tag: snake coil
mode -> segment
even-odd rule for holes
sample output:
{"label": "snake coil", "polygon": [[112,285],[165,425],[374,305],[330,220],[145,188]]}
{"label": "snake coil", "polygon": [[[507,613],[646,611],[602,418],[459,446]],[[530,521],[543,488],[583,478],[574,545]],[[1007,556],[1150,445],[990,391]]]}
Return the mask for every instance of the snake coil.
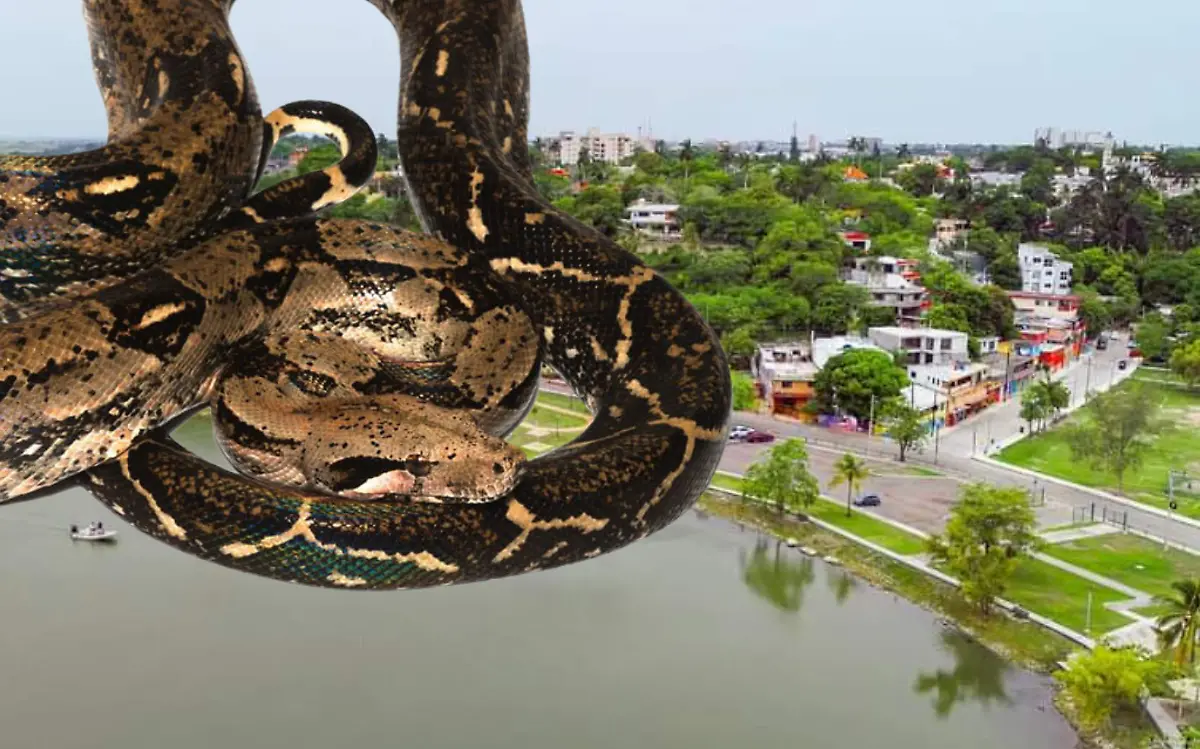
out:
{"label": "snake coil", "polygon": [[[139,2],[88,0],[94,60],[110,114],[111,144],[101,152],[34,163],[0,156],[0,303],[10,319],[0,333],[0,502],[75,477],[135,527],[193,555],[244,571],[308,585],[367,589],[419,587],[482,580],[566,564],[611,551],[662,528],[691,506],[710,480],[724,448],[730,404],[729,366],[713,332],[679,293],[629,252],[549,204],[534,187],[527,147],[530,61],[520,0],[371,0],[400,34],[402,74],[398,141],[407,190],[428,237],[366,222],[318,219],[311,214],[352,194],[369,176],[353,166],[375,158],[352,113],[316,103],[277,111],[261,125],[250,79],[226,25],[230,1],[168,0],[180,13],[121,13]],[[528,462],[501,441],[529,411],[543,360],[586,399],[595,418],[577,440]],[[341,165],[256,196],[247,195],[271,145],[288,127],[317,129],[335,119],[344,157]],[[243,473],[226,472],[188,453],[162,434],[162,425],[210,402],[223,446]],[[163,137],[161,121],[184,123]]]}

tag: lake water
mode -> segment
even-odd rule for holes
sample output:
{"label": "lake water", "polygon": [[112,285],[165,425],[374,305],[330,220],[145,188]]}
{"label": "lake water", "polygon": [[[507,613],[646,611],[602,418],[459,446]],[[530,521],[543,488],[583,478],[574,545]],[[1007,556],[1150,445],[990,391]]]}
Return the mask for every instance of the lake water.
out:
{"label": "lake water", "polygon": [[[1011,667],[987,651],[941,629],[930,613],[750,531],[692,513],[654,537],[615,553],[566,568],[487,583],[422,591],[375,593],[312,589],[256,578],[189,557],[132,530],[79,488],[0,510],[0,745],[6,749],[280,747],[351,746],[456,748],[472,746],[571,749],[622,747],[810,747],[814,749],[1070,749],[1075,734],[1050,705],[1049,679]],[[115,547],[71,543],[65,528],[98,519],[122,532]],[[191,430],[185,443],[204,444]]]}

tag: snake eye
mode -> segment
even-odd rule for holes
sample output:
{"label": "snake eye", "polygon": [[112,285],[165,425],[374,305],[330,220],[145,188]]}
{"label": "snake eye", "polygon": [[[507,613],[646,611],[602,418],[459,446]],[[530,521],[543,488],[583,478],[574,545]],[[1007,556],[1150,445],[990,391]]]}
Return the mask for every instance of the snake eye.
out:
{"label": "snake eye", "polygon": [[307,394],[322,397],[328,395],[336,386],[335,380],[329,376],[309,371],[292,372],[288,376],[288,380],[294,387]]}

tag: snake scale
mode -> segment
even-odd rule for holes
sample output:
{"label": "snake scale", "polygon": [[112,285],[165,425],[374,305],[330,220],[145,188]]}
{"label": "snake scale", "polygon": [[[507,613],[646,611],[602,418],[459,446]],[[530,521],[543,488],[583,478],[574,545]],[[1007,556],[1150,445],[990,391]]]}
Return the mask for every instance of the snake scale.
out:
{"label": "snake scale", "polygon": [[[303,101],[261,117],[252,83],[227,23],[232,0],[86,0],[94,63],[109,115],[110,144],[96,153],[44,158],[0,157],[0,371],[0,501],[21,498],[76,479],[136,528],[200,558],[259,575],[316,586],[367,589],[411,588],[482,580],[564,565],[611,551],[661,529],[690,507],[711,478],[724,447],[730,404],[729,366],[713,332],[680,294],[633,255],[546,202],[533,185],[527,142],[530,61],[520,0],[370,0],[399,33],[402,61],[398,140],[407,189],[426,236],[363,221],[322,219],[315,212],[348,197],[367,180],[376,155],[370,132],[354,114],[331,104]],[[552,366],[589,404],[594,420],[575,441],[530,461],[503,441],[530,409],[543,363]],[[333,167],[251,195],[272,144],[290,130],[323,132],[337,140],[344,158]],[[206,403],[212,410],[218,441],[240,473],[209,465],[168,438],[167,427]]]}

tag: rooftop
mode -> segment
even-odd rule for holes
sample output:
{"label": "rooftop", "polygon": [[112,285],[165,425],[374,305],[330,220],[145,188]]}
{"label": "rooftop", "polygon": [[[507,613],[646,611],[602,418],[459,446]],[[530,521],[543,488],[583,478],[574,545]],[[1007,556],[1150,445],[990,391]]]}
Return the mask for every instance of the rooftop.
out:
{"label": "rooftop", "polygon": [[881,333],[885,335],[900,337],[926,336],[939,338],[944,337],[961,337],[966,338],[968,334],[958,331],[928,328],[907,328],[895,326],[882,326],[869,328],[870,333]]}
{"label": "rooftop", "polygon": [[819,368],[823,367],[828,360],[846,351],[854,349],[882,350],[867,339],[856,336],[837,336],[826,338],[818,338],[813,341],[813,347],[812,356],[814,364]]}

